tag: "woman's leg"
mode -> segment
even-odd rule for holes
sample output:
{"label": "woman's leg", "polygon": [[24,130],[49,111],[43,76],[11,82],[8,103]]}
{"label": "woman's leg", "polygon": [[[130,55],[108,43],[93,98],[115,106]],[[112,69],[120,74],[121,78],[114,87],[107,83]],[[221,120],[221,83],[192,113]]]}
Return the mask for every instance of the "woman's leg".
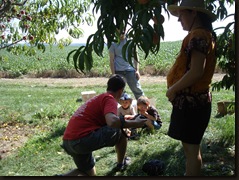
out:
{"label": "woman's leg", "polygon": [[183,147],[186,158],[186,176],[199,176],[201,175],[202,159],[200,149],[200,145],[195,144],[191,144],[185,143],[182,142]]}

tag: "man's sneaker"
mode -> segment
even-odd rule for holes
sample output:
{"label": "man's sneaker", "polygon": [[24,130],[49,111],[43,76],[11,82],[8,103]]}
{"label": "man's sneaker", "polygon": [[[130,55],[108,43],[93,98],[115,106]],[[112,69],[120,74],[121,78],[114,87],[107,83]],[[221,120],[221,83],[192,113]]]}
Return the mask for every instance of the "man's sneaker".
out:
{"label": "man's sneaker", "polygon": [[116,167],[113,169],[116,171],[124,171],[128,165],[129,165],[131,161],[130,157],[125,157],[123,163],[117,163]]}

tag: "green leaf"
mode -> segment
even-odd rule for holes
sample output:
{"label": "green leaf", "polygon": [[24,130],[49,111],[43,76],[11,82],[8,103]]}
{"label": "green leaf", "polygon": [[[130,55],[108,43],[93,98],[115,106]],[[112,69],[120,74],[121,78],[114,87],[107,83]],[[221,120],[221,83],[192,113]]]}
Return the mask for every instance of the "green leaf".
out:
{"label": "green leaf", "polygon": [[73,58],[74,66],[78,73],[79,72],[80,74],[79,68],[81,71],[81,69],[78,62],[79,61],[79,57],[81,53],[82,55],[82,49],[86,47],[82,46],[75,52],[75,55],[74,53]]}
{"label": "green leaf", "polygon": [[127,47],[128,55],[127,59],[128,59],[129,64],[134,67],[132,59],[133,54],[133,50],[132,47],[133,49],[133,44],[131,40]]}
{"label": "green leaf", "polygon": [[86,69],[87,71],[91,70],[91,69],[93,66],[93,60],[92,55],[92,51],[88,52],[87,53],[87,60],[85,61]]}
{"label": "green leaf", "polygon": [[122,56],[125,61],[129,61],[128,60],[126,56],[127,52],[128,48],[127,50],[128,46],[128,44],[133,40],[130,40],[126,42],[126,43],[122,48]]}
{"label": "green leaf", "polygon": [[84,63],[87,58],[86,52],[85,49],[80,53],[80,55],[78,59],[78,67],[81,71],[82,72],[84,73],[84,69],[85,69]]}
{"label": "green leaf", "polygon": [[150,48],[149,43],[147,39],[148,38],[146,38],[143,36],[141,36],[140,38],[141,42],[140,40],[140,45],[143,50],[145,53],[145,59],[146,59],[149,53]]}
{"label": "green leaf", "polygon": [[68,63],[70,63],[70,57],[72,54],[73,53],[77,51],[77,49],[73,49],[75,50],[70,51],[67,56],[67,58],[66,58]]}

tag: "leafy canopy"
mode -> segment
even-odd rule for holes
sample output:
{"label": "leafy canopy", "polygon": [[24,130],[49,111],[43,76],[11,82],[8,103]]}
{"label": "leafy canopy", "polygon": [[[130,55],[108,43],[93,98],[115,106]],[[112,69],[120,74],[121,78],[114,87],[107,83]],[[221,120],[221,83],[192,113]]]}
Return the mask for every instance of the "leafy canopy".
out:
{"label": "leafy canopy", "polygon": [[[170,16],[167,10],[167,6],[171,4],[177,4],[181,0],[2,0],[0,3],[0,50],[4,48],[16,54],[24,52],[27,55],[35,55],[35,47],[43,51],[45,50],[45,44],[53,45],[55,44],[62,48],[72,43],[70,38],[64,38],[58,41],[55,38],[59,31],[65,29],[73,38],[79,38],[83,33],[80,27],[84,23],[91,25],[94,19],[94,14],[99,12],[100,16],[97,20],[97,28],[96,32],[88,37],[86,45],[74,50],[67,55],[67,62],[73,61],[75,68],[78,72],[90,71],[93,66],[93,60],[92,55],[94,51],[99,56],[103,56],[103,51],[105,47],[109,48],[112,42],[118,42],[120,34],[126,27],[127,42],[123,49],[123,55],[125,60],[130,59],[135,53],[137,47],[145,53],[145,59],[150,53],[157,54],[160,48],[160,39],[164,37],[164,30],[162,24],[164,20],[162,13],[163,9]],[[235,90],[235,36],[234,32],[235,26],[235,20],[225,26],[219,28],[224,30],[222,34],[218,37],[218,64],[224,71],[226,75],[222,81],[217,83],[213,84],[213,88],[219,90],[221,88],[230,89],[231,86]],[[235,14],[228,14],[225,5],[234,5],[234,0],[205,0],[206,6],[211,12],[216,14],[219,20],[223,20],[231,16],[235,16]],[[18,45],[19,42],[27,42],[29,45]],[[127,58],[126,56],[126,49],[129,51]],[[91,13],[91,4],[94,7]],[[118,33],[116,29],[120,30]]]}

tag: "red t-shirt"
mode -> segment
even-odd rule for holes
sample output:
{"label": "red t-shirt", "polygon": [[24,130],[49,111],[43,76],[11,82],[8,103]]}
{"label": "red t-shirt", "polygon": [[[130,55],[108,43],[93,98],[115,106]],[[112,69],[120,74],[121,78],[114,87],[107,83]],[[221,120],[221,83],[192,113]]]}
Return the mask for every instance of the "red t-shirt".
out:
{"label": "red t-shirt", "polygon": [[77,109],[77,110],[71,118],[68,124],[64,133],[63,138],[65,140],[73,140],[78,139],[87,135],[93,131],[100,128],[101,127],[106,125],[105,115],[108,113],[113,113],[117,115],[117,102],[113,96],[111,94],[107,93],[103,93],[90,99],[85,103]]}

